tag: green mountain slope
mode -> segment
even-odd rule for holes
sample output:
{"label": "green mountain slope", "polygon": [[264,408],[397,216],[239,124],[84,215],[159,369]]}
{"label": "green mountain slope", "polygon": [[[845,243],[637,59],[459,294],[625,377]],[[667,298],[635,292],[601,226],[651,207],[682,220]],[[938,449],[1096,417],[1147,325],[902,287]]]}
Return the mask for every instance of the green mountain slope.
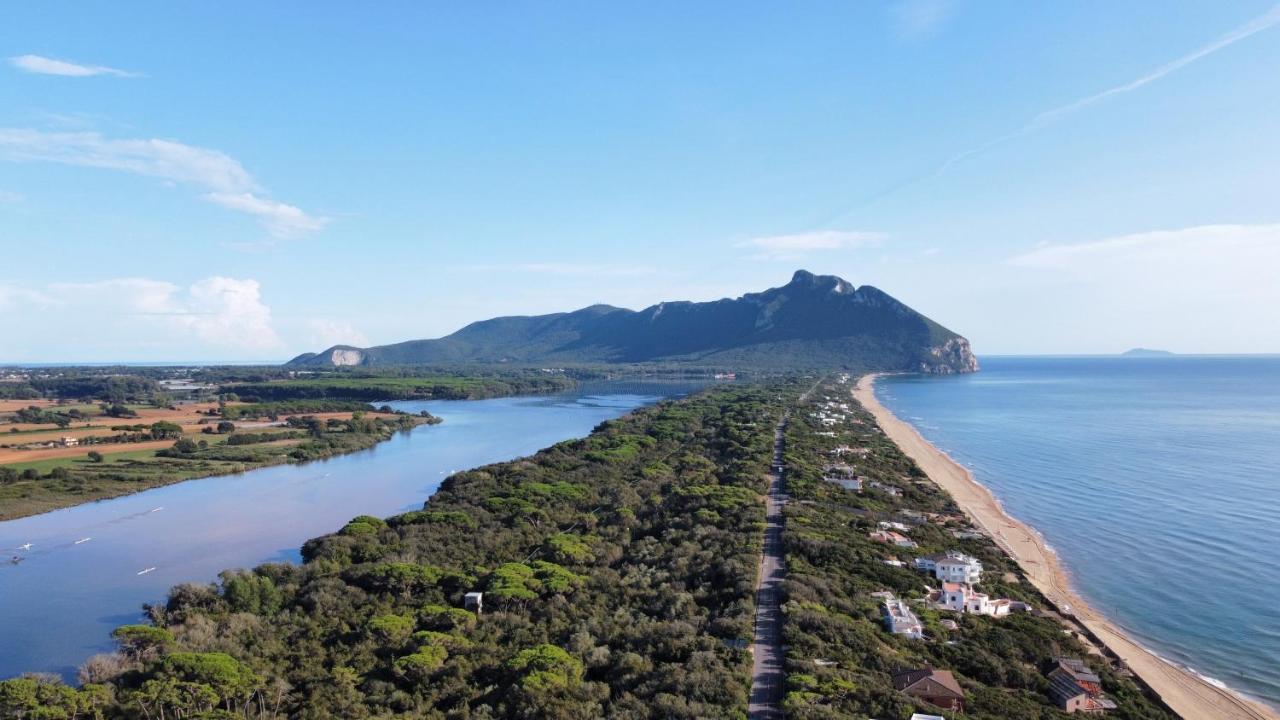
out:
{"label": "green mountain slope", "polygon": [[966,340],[872,286],[856,287],[836,276],[818,276],[802,270],[787,285],[733,299],[708,302],[664,302],[637,312],[601,304],[571,312],[529,317],[504,317],[473,323],[446,337],[367,348],[340,346],[294,358],[290,366],[442,364],[457,362],[517,362],[546,363],[683,361],[712,364],[777,368],[842,367],[863,370],[918,371],[940,373],[977,371],[977,363]]}

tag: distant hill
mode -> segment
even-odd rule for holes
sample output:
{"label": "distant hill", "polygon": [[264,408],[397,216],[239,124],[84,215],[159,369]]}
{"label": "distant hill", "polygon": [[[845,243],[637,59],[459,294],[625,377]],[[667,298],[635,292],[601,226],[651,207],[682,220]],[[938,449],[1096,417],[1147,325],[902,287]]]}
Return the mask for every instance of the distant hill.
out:
{"label": "distant hill", "polygon": [[1136,357],[1140,358],[1147,357],[1170,357],[1175,355],[1175,353],[1164,350],[1141,348],[1133,348],[1121,354],[1122,357]]}
{"label": "distant hill", "polygon": [[289,366],[405,365],[477,362],[545,363],[610,363],[661,361],[779,369],[833,367],[866,370],[942,373],[974,372],[979,368],[968,341],[872,286],[856,287],[835,276],[820,276],[801,270],[784,286],[738,297],[710,302],[664,302],[636,312],[603,304],[550,315],[502,317],[473,323],[446,337],[365,348],[339,346],[293,358]]}

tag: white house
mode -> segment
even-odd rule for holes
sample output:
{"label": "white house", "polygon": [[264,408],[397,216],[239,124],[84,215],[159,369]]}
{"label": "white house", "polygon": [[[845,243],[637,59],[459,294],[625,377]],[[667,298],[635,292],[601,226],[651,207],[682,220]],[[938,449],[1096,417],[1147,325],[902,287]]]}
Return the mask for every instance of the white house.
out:
{"label": "white house", "polygon": [[939,580],[945,582],[976,584],[980,582],[981,575],[983,568],[981,562],[975,558],[954,550],[950,550],[946,552],[917,558],[915,562],[917,569],[933,574]]}
{"label": "white house", "polygon": [[889,597],[884,599],[882,606],[885,626],[888,631],[894,634],[904,635],[913,639],[923,639],[923,625],[918,618],[903,601],[894,597]]}
{"label": "white house", "polygon": [[960,583],[944,582],[936,602],[939,607],[957,612],[984,615],[995,617],[1002,617],[1009,614],[1012,609],[1013,601],[1006,599],[991,600],[987,594],[976,592],[971,586]]}

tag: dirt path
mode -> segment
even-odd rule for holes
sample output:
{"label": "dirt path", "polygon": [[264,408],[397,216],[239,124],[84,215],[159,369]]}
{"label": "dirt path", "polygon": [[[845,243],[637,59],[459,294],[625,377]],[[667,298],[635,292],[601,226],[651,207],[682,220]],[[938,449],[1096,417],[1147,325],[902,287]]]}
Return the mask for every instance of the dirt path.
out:
{"label": "dirt path", "polygon": [[879,403],[873,392],[874,376],[865,376],[858,383],[854,396],[875,418],[888,438],[917,463],[933,481],[950,494],[960,507],[1022,567],[1029,580],[1058,608],[1070,608],[1075,617],[1119,657],[1177,713],[1188,720],[1280,720],[1280,714],[1225,689],[1215,686],[1196,675],[1166,662],[1133,640],[1106,618],[1091,608],[1071,589],[1069,581],[1055,554],[1047,548],[1038,534],[1027,525],[1009,516],[992,493],[974,479],[969,471],[927,441],[910,425],[900,420]]}
{"label": "dirt path", "polygon": [[766,526],[756,591],[756,606],[754,639],[751,651],[753,655],[752,682],[749,703],[749,719],[754,720],[772,720],[783,718],[781,707],[785,678],[781,631],[781,614],[778,597],[786,571],[782,540],[783,522],[783,507],[786,502],[783,468],[784,432],[789,415],[784,417],[775,428],[774,454],[770,485],[766,499]]}

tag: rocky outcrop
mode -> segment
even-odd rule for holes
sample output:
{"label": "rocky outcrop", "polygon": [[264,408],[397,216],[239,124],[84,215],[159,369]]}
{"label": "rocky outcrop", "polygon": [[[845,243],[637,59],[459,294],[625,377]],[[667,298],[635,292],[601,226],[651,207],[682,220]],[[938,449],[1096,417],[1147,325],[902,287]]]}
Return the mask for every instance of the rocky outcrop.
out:
{"label": "rocky outcrop", "polygon": [[330,351],[331,359],[331,363],[335,366],[357,366],[363,364],[365,360],[365,355],[360,349],[352,349],[336,348]]}
{"label": "rocky outcrop", "polygon": [[978,372],[980,368],[976,357],[972,351],[968,340],[964,337],[956,336],[939,345],[931,347],[929,351],[929,358],[920,363],[919,371],[924,373],[937,374],[950,374]]}
{"label": "rocky outcrop", "polygon": [[303,353],[287,362],[285,366],[321,366],[325,367],[354,366],[369,364],[370,359],[368,354],[365,350],[349,346],[335,346],[319,353]]}

